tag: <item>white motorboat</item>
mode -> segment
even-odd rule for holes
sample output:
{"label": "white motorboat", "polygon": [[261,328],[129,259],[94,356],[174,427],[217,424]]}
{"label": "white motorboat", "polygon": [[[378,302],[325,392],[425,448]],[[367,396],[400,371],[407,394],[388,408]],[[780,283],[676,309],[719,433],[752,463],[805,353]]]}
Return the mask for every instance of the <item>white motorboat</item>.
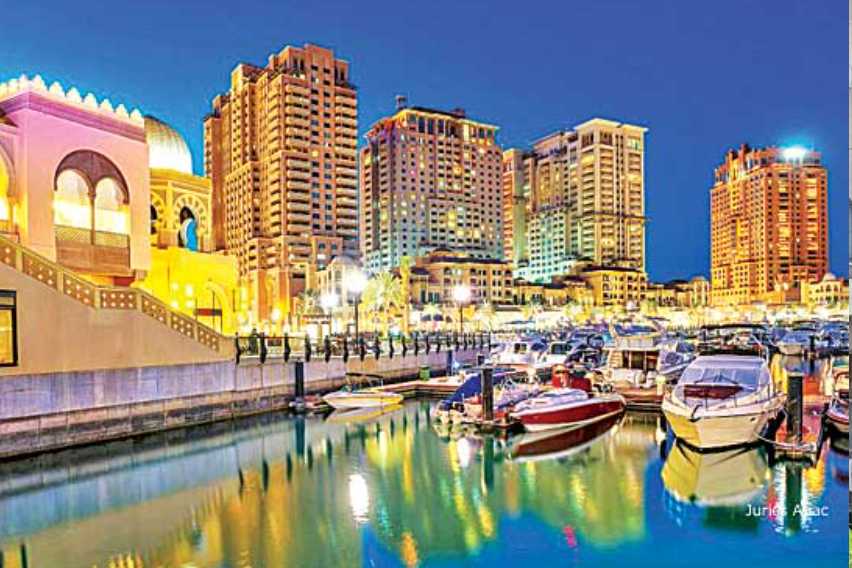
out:
{"label": "white motorboat", "polygon": [[711,355],[698,357],[684,372],[675,388],[666,395],[663,401],[662,409],[676,437],[688,444],[699,449],[712,449],[736,446],[757,442],[783,407],[786,397],[775,385],[766,362],[762,357],[746,355]]}
{"label": "white motorboat", "polygon": [[776,347],[781,354],[789,356],[801,356],[805,354],[811,346],[812,337],[815,345],[818,332],[816,326],[809,324],[799,324],[782,336],[776,343]]}
{"label": "white motorboat", "polygon": [[335,409],[380,408],[402,404],[403,397],[401,394],[390,392],[377,388],[355,389],[352,386],[348,385],[341,389],[323,396],[322,400]]}
{"label": "white motorboat", "polygon": [[687,342],[674,338],[667,338],[661,328],[651,329],[645,328],[636,333],[625,333],[613,325],[612,330],[613,343],[606,348],[606,357],[604,365],[598,370],[603,381],[617,387],[638,388],[654,388],[658,378],[663,377],[666,383],[675,382],[680,374],[695,357],[694,347]]}
{"label": "white motorboat", "polygon": [[525,338],[508,341],[499,352],[493,354],[491,362],[495,365],[527,368],[531,368],[538,362],[541,355],[546,351],[547,345],[542,339],[533,337],[535,338]]}

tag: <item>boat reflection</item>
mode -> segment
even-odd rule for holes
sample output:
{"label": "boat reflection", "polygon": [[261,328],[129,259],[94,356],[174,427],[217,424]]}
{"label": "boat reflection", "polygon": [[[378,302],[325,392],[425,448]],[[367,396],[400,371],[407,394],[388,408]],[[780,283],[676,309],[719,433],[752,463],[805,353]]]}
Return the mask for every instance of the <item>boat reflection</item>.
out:
{"label": "boat reflection", "polygon": [[661,474],[666,492],[677,501],[700,507],[737,507],[758,501],[764,493],[767,485],[768,466],[764,449],[755,447],[708,453],[699,452],[679,442],[673,447],[666,461]]}
{"label": "boat reflection", "polygon": [[370,407],[356,408],[349,410],[340,409],[334,411],[326,417],[326,422],[330,424],[342,424],[366,422],[402,409],[402,405],[398,404],[396,405],[381,407]]}
{"label": "boat reflection", "polygon": [[614,435],[617,430],[616,425],[620,423],[622,416],[617,415],[580,428],[568,428],[523,434],[513,439],[508,450],[509,458],[520,463],[531,461],[558,460],[578,454],[586,450],[606,436]]}

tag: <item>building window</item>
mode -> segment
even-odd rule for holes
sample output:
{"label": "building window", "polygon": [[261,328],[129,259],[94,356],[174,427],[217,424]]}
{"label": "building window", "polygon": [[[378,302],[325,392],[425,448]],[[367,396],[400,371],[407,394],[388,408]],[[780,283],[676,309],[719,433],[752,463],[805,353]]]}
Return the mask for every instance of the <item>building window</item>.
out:
{"label": "building window", "polygon": [[8,291],[0,290],[0,367],[14,366],[18,365],[17,332],[16,292],[12,291]]}
{"label": "building window", "polygon": [[84,178],[74,170],[65,170],[58,176],[54,207],[54,224],[62,226],[87,229],[91,229],[91,208],[88,193],[88,186]]}
{"label": "building window", "polygon": [[10,183],[8,178],[10,177],[3,160],[0,156],[0,221],[7,221],[11,219],[11,212],[8,199],[9,187]]}

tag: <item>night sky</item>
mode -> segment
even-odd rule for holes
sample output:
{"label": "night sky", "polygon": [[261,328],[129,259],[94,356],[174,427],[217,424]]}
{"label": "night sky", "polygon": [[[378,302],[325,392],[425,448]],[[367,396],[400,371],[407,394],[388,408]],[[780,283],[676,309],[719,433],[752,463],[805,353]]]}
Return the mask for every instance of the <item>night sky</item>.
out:
{"label": "night sky", "polygon": [[330,47],[352,64],[352,79],[359,87],[360,131],[393,110],[395,94],[406,93],[411,104],[442,108],[465,107],[473,118],[500,125],[502,146],[526,146],[541,136],[597,116],[647,126],[646,175],[648,272],[654,281],[709,273],[709,190],[714,166],[722,161],[726,150],[746,141],[754,146],[800,144],[822,150],[829,170],[831,269],[848,276],[845,189],[848,180],[846,71],[847,7],[838,0],[717,0],[710,2],[667,0],[457,1],[336,1],[245,0],[225,3],[197,0],[96,1],[4,0],[0,5],[0,81],[26,72],[132,105],[173,125],[189,140],[198,173],[202,173],[202,120],[214,95],[227,89],[230,72],[239,61],[265,65],[268,55],[290,44],[314,43]]}

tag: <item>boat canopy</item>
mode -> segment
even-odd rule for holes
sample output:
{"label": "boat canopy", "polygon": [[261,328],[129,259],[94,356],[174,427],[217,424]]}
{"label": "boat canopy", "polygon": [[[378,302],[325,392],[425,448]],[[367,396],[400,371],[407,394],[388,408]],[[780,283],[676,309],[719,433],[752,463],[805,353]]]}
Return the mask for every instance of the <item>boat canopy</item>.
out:
{"label": "boat canopy", "polygon": [[678,386],[695,385],[739,385],[745,388],[757,390],[770,382],[771,378],[763,359],[759,357],[721,356],[714,356],[710,357],[699,357],[684,371],[678,382]]}

